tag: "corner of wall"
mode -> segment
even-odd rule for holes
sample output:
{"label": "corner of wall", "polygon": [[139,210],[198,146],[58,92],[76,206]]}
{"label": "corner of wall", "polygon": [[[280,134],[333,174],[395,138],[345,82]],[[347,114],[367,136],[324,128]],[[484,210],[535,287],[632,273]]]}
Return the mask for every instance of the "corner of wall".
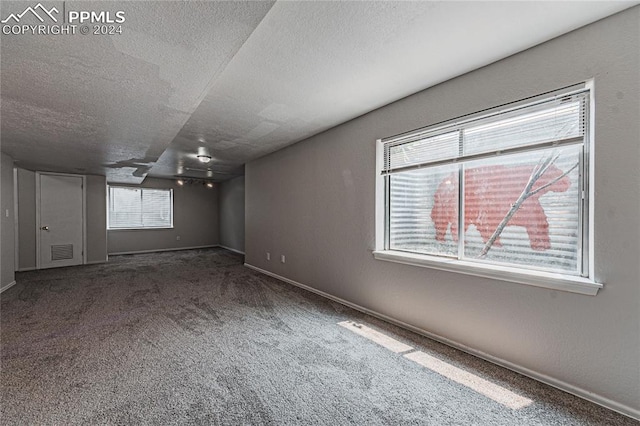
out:
{"label": "corner of wall", "polygon": [[5,153],[0,153],[0,175],[1,179],[0,198],[0,214],[1,218],[0,241],[0,288],[4,291],[15,283],[15,260],[16,256],[15,243],[15,233],[14,182],[13,159]]}

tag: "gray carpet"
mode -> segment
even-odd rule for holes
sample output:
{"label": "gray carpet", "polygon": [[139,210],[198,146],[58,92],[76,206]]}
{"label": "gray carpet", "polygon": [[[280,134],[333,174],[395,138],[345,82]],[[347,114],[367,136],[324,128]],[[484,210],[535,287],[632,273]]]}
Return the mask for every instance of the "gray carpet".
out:
{"label": "gray carpet", "polygon": [[[258,424],[376,425],[382,424],[481,425],[623,425],[638,424],[630,419],[537,382],[245,268],[239,255],[218,249],[111,257],[108,264],[19,273],[18,284],[1,295],[1,345],[2,424]],[[513,410],[336,324],[346,320],[356,321],[534,401],[529,407]]]}

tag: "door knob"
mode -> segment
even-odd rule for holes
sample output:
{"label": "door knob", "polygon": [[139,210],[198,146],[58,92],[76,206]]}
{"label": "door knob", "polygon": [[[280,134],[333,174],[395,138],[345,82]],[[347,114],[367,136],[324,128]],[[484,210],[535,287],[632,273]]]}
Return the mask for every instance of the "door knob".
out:
{"label": "door knob", "polygon": [[49,227],[47,226],[43,226],[42,225],[41,230],[48,231],[49,231]]}

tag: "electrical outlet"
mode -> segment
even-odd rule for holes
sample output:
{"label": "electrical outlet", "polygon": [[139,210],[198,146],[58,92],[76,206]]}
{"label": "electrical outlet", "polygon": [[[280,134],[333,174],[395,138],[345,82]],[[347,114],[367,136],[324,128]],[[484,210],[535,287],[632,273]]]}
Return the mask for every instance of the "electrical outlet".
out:
{"label": "electrical outlet", "polygon": [[176,236],[176,240],[179,241],[180,241],[181,237],[180,236]]}
{"label": "electrical outlet", "polygon": [[270,261],[271,255],[270,257],[270,252],[266,252],[266,260]]}
{"label": "electrical outlet", "polygon": [[285,263],[285,255],[281,255],[281,263]]}
{"label": "electrical outlet", "polygon": [[6,209],[6,214],[5,212],[7,219],[9,216],[9,209]]}

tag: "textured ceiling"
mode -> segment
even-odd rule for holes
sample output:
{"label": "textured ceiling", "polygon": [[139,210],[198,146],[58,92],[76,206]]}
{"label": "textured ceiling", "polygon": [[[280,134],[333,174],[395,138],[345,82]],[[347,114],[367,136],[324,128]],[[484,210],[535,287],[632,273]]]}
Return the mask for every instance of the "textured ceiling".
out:
{"label": "textured ceiling", "polygon": [[[413,93],[528,48],[640,2],[304,2],[284,1],[273,4],[264,2],[87,2],[86,9],[125,10],[127,19],[123,36],[1,36],[2,149],[24,166],[36,169],[107,174],[109,181],[138,182],[145,176],[168,177],[179,175],[220,180],[242,173],[242,164]],[[1,15],[23,10],[25,5],[2,2]],[[208,165],[197,162],[197,153],[206,153],[214,158]]]}
{"label": "textured ceiling", "polygon": [[[141,182],[148,170],[172,141],[221,73],[271,7],[273,3],[251,2],[67,2],[66,6],[79,10],[124,10],[126,18],[121,35],[3,35],[1,39],[1,148],[24,167],[42,170],[106,174],[110,181]],[[24,10],[25,2],[3,2],[0,13],[3,18],[10,13]],[[57,6],[62,11],[62,2],[46,2],[47,7]]]}

